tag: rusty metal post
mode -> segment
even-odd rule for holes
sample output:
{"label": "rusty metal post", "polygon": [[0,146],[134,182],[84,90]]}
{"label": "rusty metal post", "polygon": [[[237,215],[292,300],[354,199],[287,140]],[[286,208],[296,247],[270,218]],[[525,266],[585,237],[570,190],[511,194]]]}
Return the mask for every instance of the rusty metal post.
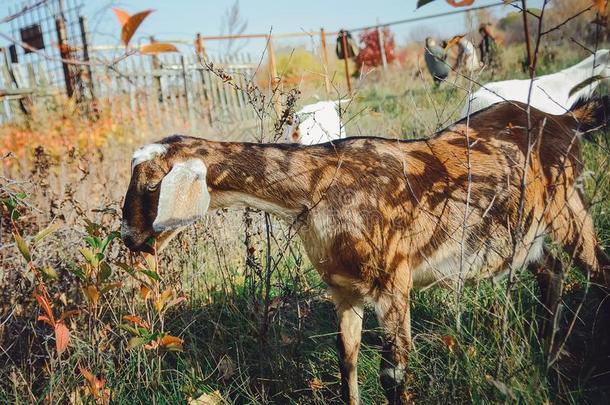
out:
{"label": "rusty metal post", "polygon": [[527,14],[527,4],[526,0],[522,0],[522,7],[525,40],[526,43],[527,59],[528,70],[530,75],[530,79],[534,77],[534,71],[530,39],[528,23]]}
{"label": "rusty metal post", "polygon": [[196,36],[195,45],[196,53],[201,56],[203,57],[205,54],[205,44],[203,39],[201,35],[201,33],[197,33]]}
{"label": "rusty metal post", "polygon": [[74,94],[74,86],[72,74],[70,65],[65,61],[71,58],[70,47],[67,40],[67,35],[63,13],[56,18],[56,29],[60,54],[61,58],[63,59],[62,64],[67,96],[71,98]]}
{"label": "rusty metal post", "polygon": [[351,78],[349,70],[349,65],[348,61],[349,57],[349,54],[347,46],[347,40],[346,31],[342,31],[340,35],[341,35],[341,39],[343,47],[343,51],[345,74],[347,83],[348,91],[349,96],[352,97],[352,89]]}
{"label": "rusty metal post", "polygon": [[320,30],[320,50],[322,63],[324,72],[324,76],[325,88],[327,97],[331,96],[330,95],[331,89],[329,77],[328,72],[328,57],[326,40],[326,36],[325,32],[322,27]]}
{"label": "rusty metal post", "polygon": [[[89,52],[89,39],[87,27],[87,21],[85,16],[79,16],[79,24],[83,49],[83,61],[88,62],[90,61]],[[90,93],[90,97],[92,101],[95,100],[95,90],[94,86],[92,68],[90,64],[87,64],[84,68],[85,74],[83,75]]]}
{"label": "rusty metal post", "polygon": [[279,95],[281,80],[278,76],[276,63],[275,56],[273,48],[272,37],[268,35],[267,42],[268,62],[269,66],[269,70],[271,77],[271,88],[274,108],[278,116],[281,116],[281,103]]}

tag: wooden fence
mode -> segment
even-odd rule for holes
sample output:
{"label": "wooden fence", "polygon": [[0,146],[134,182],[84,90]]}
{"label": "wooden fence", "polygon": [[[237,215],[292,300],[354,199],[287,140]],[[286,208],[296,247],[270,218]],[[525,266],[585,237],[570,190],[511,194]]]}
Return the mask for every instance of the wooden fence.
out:
{"label": "wooden fence", "polygon": [[254,80],[256,68],[244,54],[214,62],[214,66],[220,68],[232,77],[230,83],[209,70],[198,56],[181,54],[163,54],[158,56],[150,56],[134,55],[121,62],[111,69],[101,68],[93,70],[93,91],[97,99],[111,101],[121,97],[124,102],[113,105],[113,114],[118,116],[135,115],[147,117],[157,117],[167,120],[178,120],[189,123],[191,127],[197,128],[203,124],[212,126],[220,122],[245,121],[256,118],[255,110],[248,102],[246,91],[240,91],[235,87],[246,88],[249,81]]}
{"label": "wooden fence", "polygon": [[[213,61],[215,68],[220,68],[233,79],[229,82],[209,70],[198,56],[172,53],[155,56],[132,55],[112,66],[95,63],[87,67],[91,89],[90,99],[84,101],[96,105],[105,105],[111,109],[113,117],[119,119],[164,120],[169,123],[180,121],[194,128],[225,122],[246,121],[256,118],[256,110],[249,104],[247,93],[235,88],[248,88],[248,82],[254,79],[256,67],[245,54]],[[5,53],[0,69],[0,122],[5,123],[29,113],[32,107],[49,101],[51,97],[65,96],[65,90],[46,72],[42,63],[12,63]]]}

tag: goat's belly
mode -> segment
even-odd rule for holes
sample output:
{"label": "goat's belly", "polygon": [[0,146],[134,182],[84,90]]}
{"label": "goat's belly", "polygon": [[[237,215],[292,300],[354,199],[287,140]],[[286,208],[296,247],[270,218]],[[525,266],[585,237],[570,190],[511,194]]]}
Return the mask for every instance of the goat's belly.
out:
{"label": "goat's belly", "polygon": [[[465,254],[458,243],[445,246],[423,260],[412,272],[413,287],[420,288],[436,285],[448,287],[454,285],[458,282],[471,282],[482,279],[503,276],[509,269],[510,248],[500,249],[496,246],[491,246],[486,249],[481,249],[473,253]],[[518,250],[512,260],[512,268],[519,268],[537,260],[542,256],[544,241],[544,236],[538,236]]]}

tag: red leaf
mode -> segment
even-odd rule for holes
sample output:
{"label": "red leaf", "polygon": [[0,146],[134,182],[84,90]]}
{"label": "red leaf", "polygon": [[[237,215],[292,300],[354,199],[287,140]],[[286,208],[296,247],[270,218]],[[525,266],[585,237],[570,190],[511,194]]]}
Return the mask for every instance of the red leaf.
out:
{"label": "red leaf", "polygon": [[56,347],[58,354],[62,354],[68,346],[70,339],[70,333],[63,321],[59,321],[55,323],[55,327]]}
{"label": "red leaf", "polygon": [[454,7],[462,7],[469,6],[473,4],[474,0],[446,0],[448,4],[449,4]]}
{"label": "red leaf", "polygon": [[123,318],[125,320],[130,321],[136,324],[137,325],[142,327],[148,330],[150,330],[150,325],[145,321],[137,316],[133,315],[124,315]]}
{"label": "red leaf", "polygon": [[45,297],[37,293],[34,293],[35,297],[38,302],[42,308],[45,312],[50,322],[55,323],[55,321],[51,305]]}
{"label": "red leaf", "polygon": [[121,36],[121,40],[126,47],[135,33],[137,29],[148,15],[154,11],[152,10],[148,10],[135,14],[128,19],[122,28]]}
{"label": "red leaf", "polygon": [[50,326],[54,328],[54,322],[52,322],[47,316],[43,315],[42,315],[37,318],[39,320],[37,321],[42,321],[46,323]]}
{"label": "red leaf", "polygon": [[179,52],[175,45],[168,43],[154,42],[156,43],[147,44],[140,46],[140,52],[144,54],[154,54],[172,52]]}
{"label": "red leaf", "polygon": [[126,11],[119,8],[114,7],[112,10],[114,12],[118,19],[121,26],[122,28],[126,23],[129,20],[130,16]]}

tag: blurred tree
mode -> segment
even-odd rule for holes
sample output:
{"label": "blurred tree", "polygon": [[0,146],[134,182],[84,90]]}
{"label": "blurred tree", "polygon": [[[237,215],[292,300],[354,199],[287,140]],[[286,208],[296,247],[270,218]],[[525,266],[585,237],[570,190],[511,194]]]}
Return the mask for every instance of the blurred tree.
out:
{"label": "blurred tree", "polygon": [[388,64],[392,63],[395,59],[395,43],[394,36],[388,27],[384,27],[378,31],[375,28],[364,31],[360,36],[360,51],[356,59],[356,64],[358,71],[361,71],[364,66],[370,68],[382,65],[382,58],[380,50],[380,44],[378,32],[382,32],[386,59]]}

